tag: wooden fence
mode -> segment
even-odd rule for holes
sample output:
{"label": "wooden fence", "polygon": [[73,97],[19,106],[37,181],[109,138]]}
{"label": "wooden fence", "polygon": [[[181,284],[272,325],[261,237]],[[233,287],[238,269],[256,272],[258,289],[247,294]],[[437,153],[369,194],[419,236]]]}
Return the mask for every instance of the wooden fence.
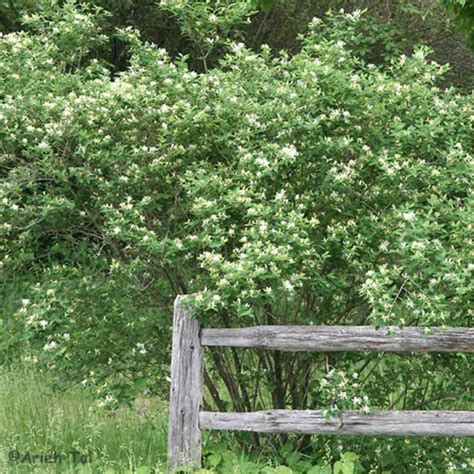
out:
{"label": "wooden fence", "polygon": [[284,351],[319,351],[323,352],[346,351],[412,352],[474,352],[474,328],[458,328],[452,329],[408,327],[402,329],[391,327],[377,329],[367,326],[264,326],[245,328],[223,329],[201,328],[198,320],[190,318],[189,309],[182,304],[182,297],[177,296],[174,307],[169,418],[168,452],[169,472],[181,467],[201,467],[201,429],[235,430],[274,433],[324,434],[341,435],[440,436],[474,436],[474,411],[377,411],[362,415],[357,411],[347,411],[329,420],[318,410],[272,410],[244,413],[207,412],[201,410],[203,387],[203,346],[216,346],[250,347]]}

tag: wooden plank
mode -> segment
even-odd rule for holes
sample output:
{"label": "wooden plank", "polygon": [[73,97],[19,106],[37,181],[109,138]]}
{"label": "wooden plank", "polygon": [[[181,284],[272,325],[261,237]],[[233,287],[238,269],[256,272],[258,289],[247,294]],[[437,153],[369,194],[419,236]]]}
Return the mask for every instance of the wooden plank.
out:
{"label": "wooden plank", "polygon": [[202,402],[203,368],[203,351],[200,341],[200,325],[197,320],[190,318],[189,310],[182,305],[182,298],[178,296],[175,300],[173,326],[171,372],[171,384],[169,410],[168,445],[168,471],[172,472],[181,467],[190,467],[201,468],[201,433],[199,427],[199,413]]}
{"label": "wooden plank", "polygon": [[401,329],[396,327],[386,327],[377,329],[370,326],[258,326],[244,328],[202,329],[201,341],[204,346],[219,346],[250,347],[284,351],[319,351],[324,352],[347,351],[433,352],[474,352],[474,328],[454,328],[450,329],[434,328],[406,327]]}
{"label": "wooden plank", "polygon": [[362,414],[357,411],[346,411],[339,417],[334,417],[328,420],[323,416],[322,411],[298,410],[272,410],[258,412],[240,413],[200,412],[200,429],[227,430],[236,430],[272,433],[294,433],[303,434],[393,436],[474,436],[474,412],[464,411],[378,411],[367,414]]}

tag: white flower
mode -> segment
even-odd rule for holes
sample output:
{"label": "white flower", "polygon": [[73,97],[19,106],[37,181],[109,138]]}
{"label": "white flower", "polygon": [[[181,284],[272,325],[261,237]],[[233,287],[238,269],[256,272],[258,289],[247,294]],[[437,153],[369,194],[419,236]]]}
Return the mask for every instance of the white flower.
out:
{"label": "white flower", "polygon": [[284,147],[281,149],[282,153],[289,157],[293,159],[297,157],[298,156],[298,152],[294,146],[292,145]]}
{"label": "white flower", "polygon": [[38,323],[38,325],[42,327],[44,330],[48,325],[48,321],[44,320],[40,320]]}
{"label": "white flower", "polygon": [[211,300],[213,304],[219,304],[221,301],[221,297],[218,295],[213,295],[212,299]]}
{"label": "white flower", "polygon": [[364,413],[368,413],[370,412],[370,408],[366,405],[362,408],[362,410]]}
{"label": "white flower", "polygon": [[117,226],[115,228],[114,226],[113,233],[116,235],[120,233],[121,232],[121,228]]}
{"label": "white flower", "polygon": [[270,163],[267,159],[259,157],[255,161],[260,167],[265,168],[269,167]]}
{"label": "white flower", "polygon": [[412,211],[410,211],[402,214],[403,219],[407,221],[412,221],[416,218],[416,214]]}
{"label": "white flower", "polygon": [[30,300],[28,299],[22,299],[21,302],[23,306],[28,306],[30,304]]}
{"label": "white flower", "polygon": [[239,54],[245,49],[245,45],[242,43],[234,43],[232,46],[232,50],[234,54]]}
{"label": "white flower", "polygon": [[43,348],[44,351],[50,351],[58,347],[57,343],[55,341],[51,341],[51,342],[44,345]]}
{"label": "white flower", "polygon": [[426,243],[421,241],[413,241],[411,245],[412,248],[418,250],[422,250],[426,248]]}
{"label": "white flower", "polygon": [[160,112],[164,114],[168,113],[170,109],[168,105],[167,104],[163,104],[159,109]]}
{"label": "white flower", "polygon": [[65,333],[64,332],[63,337],[66,341],[69,340],[70,340],[70,335],[69,333]]}
{"label": "white flower", "polygon": [[291,292],[294,290],[294,286],[290,281],[286,280],[283,282],[283,286],[286,291]]}
{"label": "white flower", "polygon": [[346,18],[353,20],[357,20],[361,16],[362,12],[361,10],[355,10],[354,12],[346,14]]}
{"label": "white flower", "polygon": [[259,126],[260,124],[258,120],[258,119],[257,115],[253,114],[247,114],[245,117],[250,125]]}
{"label": "white flower", "polygon": [[357,396],[353,398],[353,401],[354,405],[360,405],[362,403],[362,399],[359,397]]}
{"label": "white flower", "polygon": [[117,402],[117,401],[116,397],[112,394],[107,394],[107,395],[104,400],[105,404],[108,404]]}
{"label": "white flower", "polygon": [[203,301],[204,297],[202,293],[197,293],[195,297],[195,301],[198,302],[198,303]]}
{"label": "white flower", "polygon": [[262,221],[261,220],[259,227],[260,234],[261,233],[266,233],[268,229],[268,226],[266,222]]}
{"label": "white flower", "polygon": [[147,352],[143,343],[137,343],[136,345],[137,349],[139,349],[140,354],[146,354],[146,352]]}

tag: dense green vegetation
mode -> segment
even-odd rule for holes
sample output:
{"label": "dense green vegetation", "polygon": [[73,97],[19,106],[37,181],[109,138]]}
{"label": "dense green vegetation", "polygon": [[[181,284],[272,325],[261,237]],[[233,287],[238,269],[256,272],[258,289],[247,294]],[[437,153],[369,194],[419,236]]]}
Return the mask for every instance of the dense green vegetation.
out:
{"label": "dense green vegetation", "polygon": [[[148,474],[165,472],[166,464],[166,405],[157,399],[141,398],[135,400],[133,406],[110,412],[102,403],[98,403],[92,387],[73,386],[66,392],[57,392],[57,379],[51,374],[18,367],[0,371],[0,468],[1,472],[16,474],[25,473],[42,473],[117,474],[121,473]],[[290,474],[294,472],[304,472],[310,474],[348,474],[365,472],[360,461],[361,455],[354,452],[344,452],[340,449],[333,463],[296,451],[296,439],[289,438],[279,449],[274,449],[271,457],[259,452],[247,452],[241,449],[230,436],[220,435],[211,437],[205,435],[203,448],[204,466],[200,474]],[[40,455],[51,456],[49,462],[40,461]],[[331,439],[322,437],[322,443],[332,443]],[[429,442],[423,444],[426,450],[432,449]],[[411,441],[406,440],[408,452]]]}
{"label": "dense green vegetation", "polygon": [[[176,294],[193,293],[199,319],[215,327],[279,323],[468,326],[472,325],[473,272],[473,158],[474,98],[465,77],[460,87],[446,75],[449,67],[432,61],[429,47],[416,45],[406,33],[413,10],[395,22],[358,11],[323,14],[297,27],[303,34],[280,51],[278,30],[273,23],[270,46],[263,45],[271,11],[289,11],[286,1],[260,13],[255,2],[168,0],[157,2],[25,2],[5,16],[0,49],[0,357],[5,368],[21,362],[33,370],[54,372],[58,404],[76,403],[67,390],[80,384],[89,394],[85,406],[99,405],[98,426],[109,412],[126,415],[137,397],[167,399],[172,301]],[[206,407],[242,411],[270,408],[319,408],[333,415],[344,409],[472,409],[472,358],[465,355],[290,354],[215,350],[207,352]],[[466,440],[243,436],[213,437],[207,441],[206,466],[228,473],[229,463],[246,462],[251,473],[267,463],[281,464],[279,472],[317,472],[315,465],[352,464],[344,472],[469,472],[472,455]],[[111,465],[124,470],[128,461],[155,469],[159,454],[134,447],[118,454],[121,436],[143,436],[163,449],[163,432],[143,433],[132,410],[129,429],[109,445]],[[0,436],[3,451],[12,445],[16,428],[7,424]],[[76,434],[63,439],[86,436],[87,428],[74,417],[67,424]],[[113,421],[105,421],[97,445],[115,428]],[[19,429],[25,445],[38,443]],[[9,387],[2,406],[12,403]]]}
{"label": "dense green vegetation", "polygon": [[[166,406],[160,401],[141,398],[136,400],[132,407],[110,412],[101,404],[97,402],[92,389],[75,386],[65,392],[58,392],[55,379],[51,374],[35,372],[19,367],[0,373],[0,414],[2,421],[0,428],[0,471],[7,473],[96,473],[115,474],[129,472],[137,474],[150,474],[156,472],[164,472],[166,465]],[[302,467],[312,474],[332,472],[329,465],[319,465],[316,459],[295,453],[292,444],[287,442],[271,461],[258,453],[246,453],[237,447],[228,436],[215,439],[204,438],[204,453],[205,467],[200,472],[237,473],[287,474],[293,472],[289,466],[300,472]],[[359,466],[357,453],[341,453],[334,465],[336,472],[351,472]],[[43,462],[35,455],[51,456],[50,462]]]}

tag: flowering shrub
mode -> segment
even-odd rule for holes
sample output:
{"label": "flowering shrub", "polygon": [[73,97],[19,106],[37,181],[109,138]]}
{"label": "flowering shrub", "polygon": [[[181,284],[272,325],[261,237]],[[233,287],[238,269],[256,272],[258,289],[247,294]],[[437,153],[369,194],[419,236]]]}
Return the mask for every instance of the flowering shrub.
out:
{"label": "flowering shrub", "polygon": [[[67,1],[63,10],[28,18],[35,32],[5,34],[0,42],[0,135],[1,139],[0,238],[2,292],[9,302],[2,317],[4,332],[0,348],[5,355],[58,370],[74,380],[102,384],[105,400],[124,399],[145,388],[165,392],[172,300],[177,293],[193,293],[198,317],[211,326],[231,326],[280,323],[468,326],[472,320],[472,171],[473,96],[435,86],[445,68],[428,60],[429,51],[421,47],[412,56],[396,55],[382,67],[364,62],[364,42],[358,40],[359,13],[336,15],[326,24],[314,19],[298,55],[272,55],[267,47],[257,52],[221,37],[227,51],[219,64],[201,75],[187,69],[186,58],[171,60],[166,52],[142,41],[131,28],[119,33],[130,49],[130,67],[115,76],[94,56],[97,48],[106,46],[99,18]],[[459,354],[409,357],[370,355],[292,355],[210,351],[209,400],[224,408],[247,410],[271,406],[305,408],[370,410],[375,407],[448,407],[468,404],[466,359]],[[465,445],[442,440],[430,451],[417,443],[415,456],[420,467],[429,458],[445,468],[459,469]],[[184,2],[162,2],[179,16],[178,4],[186,6],[181,24],[188,27],[193,13]],[[395,468],[407,443],[390,440]],[[368,467],[380,465],[381,440],[366,460]],[[316,443],[313,447],[337,459],[336,447]],[[355,441],[341,441],[341,450],[351,449]],[[234,25],[243,19],[240,9]]]}

